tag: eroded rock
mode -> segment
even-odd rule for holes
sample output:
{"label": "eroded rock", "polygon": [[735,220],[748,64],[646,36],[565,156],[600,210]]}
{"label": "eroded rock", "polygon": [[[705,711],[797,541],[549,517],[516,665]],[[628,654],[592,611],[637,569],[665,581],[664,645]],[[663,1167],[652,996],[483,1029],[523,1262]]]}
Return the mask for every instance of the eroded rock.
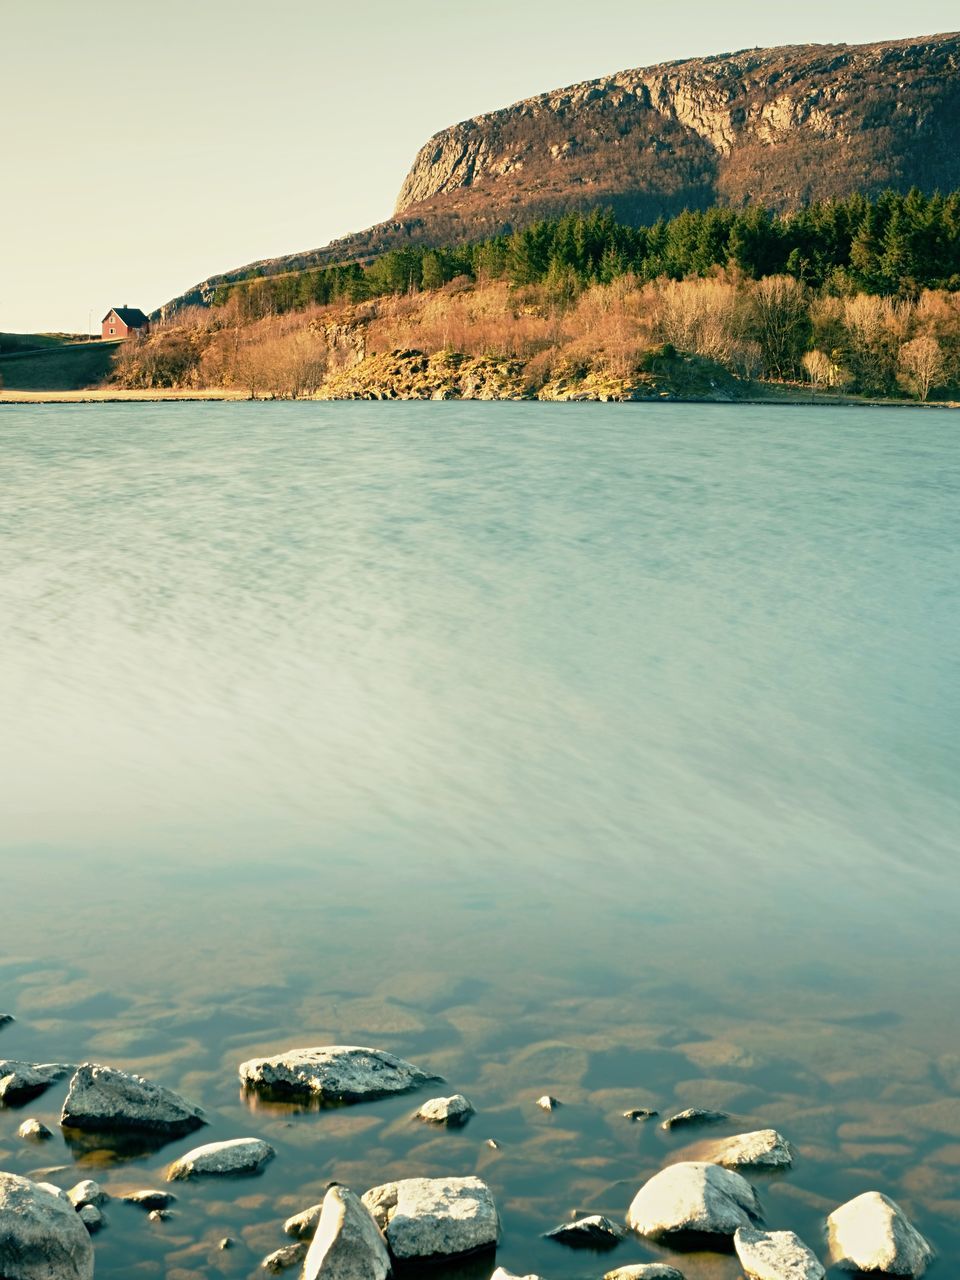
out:
{"label": "eroded rock", "polygon": [[545,1237],[573,1247],[586,1247],[596,1249],[611,1248],[625,1238],[626,1231],[603,1215],[587,1215],[569,1223],[565,1223],[546,1233]]}
{"label": "eroded rock", "polygon": [[136,1075],[98,1064],[83,1064],[71,1079],[68,1094],[61,1113],[61,1124],[66,1127],[95,1133],[113,1131],[182,1134],[200,1127],[206,1122],[202,1109],[171,1090]]}
{"label": "eroded rock", "polygon": [[763,1129],[725,1138],[714,1144],[704,1153],[703,1159],[728,1168],[789,1168],[792,1164],[792,1151],[786,1139],[774,1129]]}
{"label": "eroded rock", "polygon": [[933,1248],[913,1225],[897,1203],[882,1193],[871,1191],[862,1194],[836,1209],[826,1220],[831,1261],[839,1267],[850,1270],[875,1271],[894,1276],[921,1277],[935,1255]]}
{"label": "eroded rock", "polygon": [[660,1127],[667,1132],[678,1128],[719,1123],[730,1119],[727,1113],[699,1108],[689,1108],[665,1119]]}
{"label": "eroded rock", "polygon": [[385,1280],[391,1273],[391,1262],[384,1236],[368,1209],[352,1191],[342,1186],[334,1186],[326,1193],[319,1222],[304,1263],[303,1280]]}
{"label": "eroded rock", "polygon": [[13,1174],[0,1173],[0,1273],[8,1280],[92,1280],[94,1272],[94,1255],[88,1232],[69,1202],[52,1194],[38,1184]]}
{"label": "eroded rock", "polygon": [[758,1197],[748,1182],[735,1172],[707,1162],[683,1162],[668,1167],[652,1177],[636,1194],[627,1214],[627,1224],[640,1234],[655,1239],[677,1233],[694,1233],[710,1235],[732,1236],[739,1227],[751,1227],[763,1219]]}
{"label": "eroded rock", "polygon": [[78,1183],[67,1192],[67,1196],[74,1208],[78,1210],[88,1205],[100,1208],[110,1198],[95,1180],[87,1179]]}
{"label": "eroded rock", "polygon": [[385,1236],[391,1252],[398,1259],[423,1258],[463,1254],[495,1246],[499,1239],[500,1225],[494,1200],[489,1188],[476,1176],[463,1177],[411,1178],[374,1187],[363,1195],[362,1201]]}
{"label": "eroded rock", "polygon": [[456,1094],[449,1097],[439,1097],[428,1100],[420,1107],[416,1114],[419,1119],[426,1122],[454,1127],[462,1126],[476,1110],[463,1094]]}
{"label": "eroded rock", "polygon": [[751,1228],[739,1228],[734,1236],[734,1245],[740,1264],[749,1280],[824,1280],[825,1270],[813,1253],[796,1234],[790,1231],[765,1232]]}
{"label": "eroded rock", "polygon": [[309,1246],[305,1240],[297,1243],[281,1247],[263,1258],[260,1265],[262,1269],[271,1274],[279,1274],[286,1270],[298,1267],[305,1261]]}
{"label": "eroded rock", "polygon": [[240,1138],[209,1143],[193,1149],[169,1165],[166,1176],[168,1181],[184,1180],[199,1176],[251,1175],[259,1172],[275,1155],[275,1149],[263,1140],[255,1138]]}
{"label": "eroded rock", "polygon": [[52,1137],[52,1133],[46,1125],[34,1118],[28,1118],[19,1127],[17,1132],[19,1137],[24,1139],[38,1141],[48,1139]]}
{"label": "eroded rock", "polygon": [[8,1105],[15,1105],[37,1097],[72,1070],[69,1065],[53,1063],[38,1064],[14,1060],[0,1060],[0,1101]]}
{"label": "eroded rock", "polygon": [[244,1087],[278,1096],[310,1097],[322,1102],[356,1102],[408,1091],[422,1084],[440,1078],[386,1051],[352,1046],[324,1046],[314,1048],[292,1049],[273,1057],[251,1059],[241,1064],[239,1074]]}
{"label": "eroded rock", "polygon": [[310,1241],[315,1233],[323,1208],[323,1202],[319,1202],[285,1220],[283,1228],[286,1234],[296,1239]]}

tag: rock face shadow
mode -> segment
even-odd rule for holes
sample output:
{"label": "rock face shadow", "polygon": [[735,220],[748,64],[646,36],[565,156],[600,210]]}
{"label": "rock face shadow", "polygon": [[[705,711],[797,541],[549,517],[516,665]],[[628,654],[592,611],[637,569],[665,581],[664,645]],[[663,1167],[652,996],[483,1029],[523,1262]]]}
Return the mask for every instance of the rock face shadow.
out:
{"label": "rock face shadow", "polygon": [[400,1260],[394,1260],[393,1269],[395,1280],[488,1280],[496,1266],[496,1248],[488,1248],[468,1254],[463,1254],[452,1257]]}

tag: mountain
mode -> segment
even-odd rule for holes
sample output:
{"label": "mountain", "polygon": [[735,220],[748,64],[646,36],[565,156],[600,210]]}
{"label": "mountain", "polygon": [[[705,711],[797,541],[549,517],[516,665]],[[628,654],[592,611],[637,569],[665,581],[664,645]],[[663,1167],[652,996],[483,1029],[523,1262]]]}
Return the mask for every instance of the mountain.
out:
{"label": "mountain", "polygon": [[622,221],[638,225],[689,208],[761,202],[783,211],[813,200],[892,189],[951,190],[960,186],[960,33],[865,45],[806,45],[744,51],[629,70],[537,96],[444,129],[424,144],[402,186],[392,219],[316,250],[258,262],[207,280],[167,306],[207,301],[216,285],[258,274],[274,274],[342,261],[367,261],[386,250],[412,244],[439,244],[490,236],[566,210],[611,207]]}

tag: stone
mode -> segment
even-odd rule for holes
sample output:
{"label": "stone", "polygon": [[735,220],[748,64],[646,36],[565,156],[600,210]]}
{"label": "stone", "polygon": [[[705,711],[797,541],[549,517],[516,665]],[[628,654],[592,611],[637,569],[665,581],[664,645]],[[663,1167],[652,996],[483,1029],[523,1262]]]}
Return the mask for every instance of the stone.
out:
{"label": "stone", "polygon": [[166,1174],[167,1181],[184,1180],[199,1176],[250,1175],[258,1173],[276,1154],[274,1148],[262,1140],[255,1138],[239,1138],[209,1143],[193,1149],[173,1162],[169,1167]]}
{"label": "stone", "polygon": [[99,1207],[106,1203],[109,1198],[108,1194],[93,1180],[87,1179],[78,1183],[67,1192],[67,1196],[74,1208],[78,1210],[88,1205]]}
{"label": "stone", "polygon": [[0,1028],[2,1028],[15,1020],[13,1016],[8,1014],[0,1013]]}
{"label": "stone", "polygon": [[367,1191],[362,1200],[385,1236],[391,1252],[398,1259],[453,1256],[495,1246],[499,1240],[500,1224],[493,1196],[486,1184],[474,1176],[461,1177],[412,1178],[380,1185]]}
{"label": "stone", "polygon": [[683,1162],[669,1166],[653,1176],[636,1194],[627,1214],[628,1225],[640,1234],[655,1239],[679,1232],[690,1232],[709,1235],[732,1236],[739,1227],[752,1227],[762,1220],[762,1212],[756,1192],[739,1174],[707,1162]]}
{"label": "stone", "polygon": [[49,1128],[41,1122],[34,1118],[28,1118],[18,1128],[18,1136],[24,1139],[33,1140],[43,1140],[51,1138],[53,1135]]}
{"label": "stone", "polygon": [[492,1150],[500,1150],[502,1145],[498,1140],[491,1138],[485,1139],[485,1145]]}
{"label": "stone", "polygon": [[560,1104],[556,1098],[548,1094],[540,1096],[536,1101],[536,1105],[545,1111],[550,1112],[557,1108]]}
{"label": "stone", "polygon": [[836,1209],[826,1220],[831,1261],[839,1267],[849,1270],[876,1271],[893,1276],[921,1277],[935,1256],[933,1248],[912,1224],[897,1203],[882,1193],[871,1191],[860,1195]]}
{"label": "stone", "polygon": [[278,1274],[295,1267],[299,1268],[306,1259],[308,1248],[308,1242],[304,1241],[282,1247],[262,1258],[260,1268],[271,1274]]}
{"label": "stone", "polygon": [[387,1280],[391,1273],[391,1261],[383,1235],[368,1209],[354,1193],[345,1187],[337,1185],[330,1188],[324,1198],[321,1215],[303,1266],[303,1280]]}
{"label": "stone", "polygon": [[12,1174],[0,1173],[0,1274],[7,1280],[94,1280],[94,1253],[87,1230],[70,1204],[28,1179]]}
{"label": "stone", "polygon": [[644,1121],[655,1118],[659,1115],[659,1111],[640,1108],[634,1108],[623,1112],[624,1117],[633,1122]]}
{"label": "stone", "polygon": [[170,1219],[171,1215],[169,1211],[162,1209],[153,1209],[148,1214],[148,1220],[154,1222],[164,1222]]}
{"label": "stone", "polygon": [[35,1098],[70,1072],[72,1068],[65,1064],[38,1064],[12,1060],[0,1060],[0,1101],[11,1106]]}
{"label": "stone", "polygon": [[521,1276],[508,1271],[502,1267],[497,1267],[490,1280],[542,1280],[542,1278],[532,1273]]}
{"label": "stone", "polygon": [[626,1232],[621,1227],[602,1215],[587,1215],[569,1223],[565,1223],[546,1233],[545,1237],[573,1247],[587,1247],[595,1249],[611,1248],[625,1238]]}
{"label": "stone", "polygon": [[386,1051],[352,1046],[324,1046],[315,1048],[293,1049],[273,1057],[251,1059],[241,1064],[239,1070],[242,1086],[277,1096],[298,1096],[333,1102],[350,1103],[406,1092],[422,1084],[439,1078]]}
{"label": "stone", "polygon": [[743,1271],[749,1280],[824,1280],[825,1270],[811,1250],[791,1231],[766,1232],[750,1228],[739,1228],[734,1236],[734,1246]]}
{"label": "stone", "polygon": [[202,1110],[173,1091],[133,1074],[97,1064],[83,1064],[72,1077],[61,1115],[61,1124],[65,1127],[96,1133],[110,1131],[182,1134],[201,1127],[206,1121]]}
{"label": "stone", "polygon": [[150,1189],[143,1189],[121,1196],[123,1202],[135,1205],[148,1211],[167,1208],[178,1199],[174,1194],[166,1191]]}
{"label": "stone", "polygon": [[285,1233],[298,1240],[311,1240],[314,1234],[322,1212],[323,1202],[319,1202],[285,1220],[283,1228]]}
{"label": "stone", "polygon": [[660,1263],[643,1263],[639,1264],[629,1264],[605,1273],[603,1280],[684,1280],[683,1274],[671,1265]]}
{"label": "stone", "polygon": [[765,1129],[737,1135],[722,1140],[711,1146],[701,1157],[708,1161],[729,1168],[788,1168],[792,1165],[793,1153],[787,1141],[775,1129]]}
{"label": "stone", "polygon": [[670,1117],[662,1122],[661,1129],[668,1131],[683,1127],[719,1123],[730,1119],[726,1113],[698,1108],[689,1108]]}
{"label": "stone", "polygon": [[94,1234],[104,1226],[104,1220],[99,1208],[92,1204],[86,1204],[78,1208],[77,1215],[89,1233]]}
{"label": "stone", "polygon": [[476,1110],[463,1094],[456,1094],[449,1097],[441,1097],[430,1099],[421,1106],[416,1114],[418,1119],[426,1122],[454,1127],[462,1126]]}
{"label": "stone", "polygon": [[227,1236],[222,1238],[218,1243],[218,1251],[226,1251],[234,1247],[235,1243],[232,1237]]}
{"label": "stone", "polygon": [[44,1181],[40,1181],[36,1184],[73,1208],[66,1191],[52,1183]]}

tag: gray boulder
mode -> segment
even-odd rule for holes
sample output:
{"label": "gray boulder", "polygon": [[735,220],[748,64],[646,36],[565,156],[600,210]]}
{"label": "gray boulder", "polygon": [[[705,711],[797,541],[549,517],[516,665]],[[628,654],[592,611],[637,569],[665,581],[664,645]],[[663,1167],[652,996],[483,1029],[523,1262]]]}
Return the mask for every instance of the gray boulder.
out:
{"label": "gray boulder", "polygon": [[260,1265],[262,1269],[270,1274],[280,1274],[284,1271],[295,1267],[299,1268],[305,1260],[308,1250],[308,1245],[305,1240],[297,1243],[281,1247],[263,1258]]}
{"label": "gray boulder", "polygon": [[466,1097],[460,1093],[450,1096],[430,1099],[423,1104],[416,1113],[418,1119],[426,1122],[454,1127],[461,1126],[475,1113],[475,1109]]}
{"label": "gray boulder", "polygon": [[0,1101],[6,1104],[15,1104],[35,1098],[70,1072],[72,1068],[65,1064],[37,1064],[14,1060],[0,1060]]}
{"label": "gray boulder", "polygon": [[573,1247],[587,1247],[595,1249],[610,1249],[626,1237],[626,1231],[603,1215],[589,1215],[578,1218],[574,1221],[562,1224],[546,1233],[545,1237]]}
{"label": "gray boulder", "polygon": [[935,1256],[933,1248],[913,1225],[896,1202],[880,1192],[865,1192],[837,1209],[826,1220],[831,1261],[839,1267],[849,1270],[874,1271],[893,1276],[921,1277]]}
{"label": "gray boulder", "polygon": [[789,1168],[792,1164],[792,1151],[786,1139],[774,1129],[762,1129],[729,1137],[712,1144],[703,1156],[704,1160],[730,1168]]}
{"label": "gray boulder", "polygon": [[90,1235],[94,1234],[100,1230],[105,1224],[103,1216],[100,1210],[97,1206],[90,1204],[85,1204],[77,1209],[77,1215],[87,1230]]}
{"label": "gray boulder", "polygon": [[603,1280],[684,1280],[683,1274],[675,1268],[667,1264],[659,1263],[643,1263],[641,1264],[629,1264],[605,1273]]}
{"label": "gray boulder", "polygon": [[274,1148],[262,1140],[255,1138],[239,1138],[206,1144],[193,1149],[173,1162],[169,1167],[166,1174],[167,1181],[184,1180],[199,1176],[250,1175],[258,1173],[276,1154]]}
{"label": "gray boulder", "polygon": [[17,1131],[19,1137],[24,1139],[38,1141],[48,1139],[53,1136],[49,1128],[35,1118],[29,1118],[22,1122]]}
{"label": "gray boulder", "polygon": [[202,1110],[173,1091],[136,1075],[98,1064],[83,1064],[71,1079],[68,1094],[61,1113],[61,1124],[65,1127],[97,1133],[110,1131],[182,1134],[201,1127],[206,1121]]}
{"label": "gray boulder", "polygon": [[386,1051],[352,1046],[323,1046],[314,1048],[292,1049],[273,1057],[251,1059],[241,1064],[239,1070],[241,1083],[246,1088],[278,1096],[310,1097],[320,1101],[356,1102],[408,1091],[422,1084],[439,1078]]}
{"label": "gray boulder", "polygon": [[665,1119],[660,1127],[667,1132],[679,1128],[713,1124],[725,1121],[730,1118],[727,1113],[697,1108],[689,1108]]}
{"label": "gray boulder", "polygon": [[298,1240],[312,1240],[323,1209],[323,1202],[319,1202],[285,1220],[283,1228],[286,1234]]}
{"label": "gray boulder", "polygon": [[668,1167],[656,1174],[639,1190],[630,1206],[627,1216],[628,1225],[640,1234],[655,1239],[675,1233],[688,1232],[732,1237],[739,1227],[750,1227],[762,1220],[762,1212],[756,1192],[739,1174],[708,1162],[683,1162]]}
{"label": "gray boulder", "polygon": [[365,1192],[362,1200],[385,1236],[391,1252],[398,1259],[406,1259],[453,1256],[495,1246],[499,1240],[500,1224],[493,1196],[486,1184],[473,1175],[467,1177],[413,1178],[380,1185]]}
{"label": "gray boulder", "polygon": [[391,1273],[391,1261],[383,1235],[367,1208],[353,1192],[342,1186],[333,1186],[326,1193],[319,1222],[304,1263],[302,1280],[387,1280]]}
{"label": "gray boulder", "polygon": [[151,1189],[143,1189],[122,1196],[123,1201],[141,1208],[148,1212],[154,1210],[162,1210],[168,1208],[178,1198],[170,1192]]}
{"label": "gray boulder", "polygon": [[790,1231],[765,1232],[750,1228],[739,1228],[734,1236],[734,1246],[743,1271],[750,1280],[824,1280],[825,1270],[813,1253],[796,1234]]}
{"label": "gray boulder", "polygon": [[107,1202],[109,1195],[93,1180],[87,1179],[78,1183],[67,1192],[67,1197],[75,1209],[79,1210],[84,1207],[90,1205],[98,1208]]}
{"label": "gray boulder", "polygon": [[0,1173],[0,1274],[7,1280],[92,1280],[94,1272],[94,1253],[87,1230],[70,1204],[27,1179],[9,1173]]}
{"label": "gray boulder", "polygon": [[490,1280],[540,1280],[542,1278],[532,1273],[522,1276],[512,1273],[501,1267],[497,1267]]}

